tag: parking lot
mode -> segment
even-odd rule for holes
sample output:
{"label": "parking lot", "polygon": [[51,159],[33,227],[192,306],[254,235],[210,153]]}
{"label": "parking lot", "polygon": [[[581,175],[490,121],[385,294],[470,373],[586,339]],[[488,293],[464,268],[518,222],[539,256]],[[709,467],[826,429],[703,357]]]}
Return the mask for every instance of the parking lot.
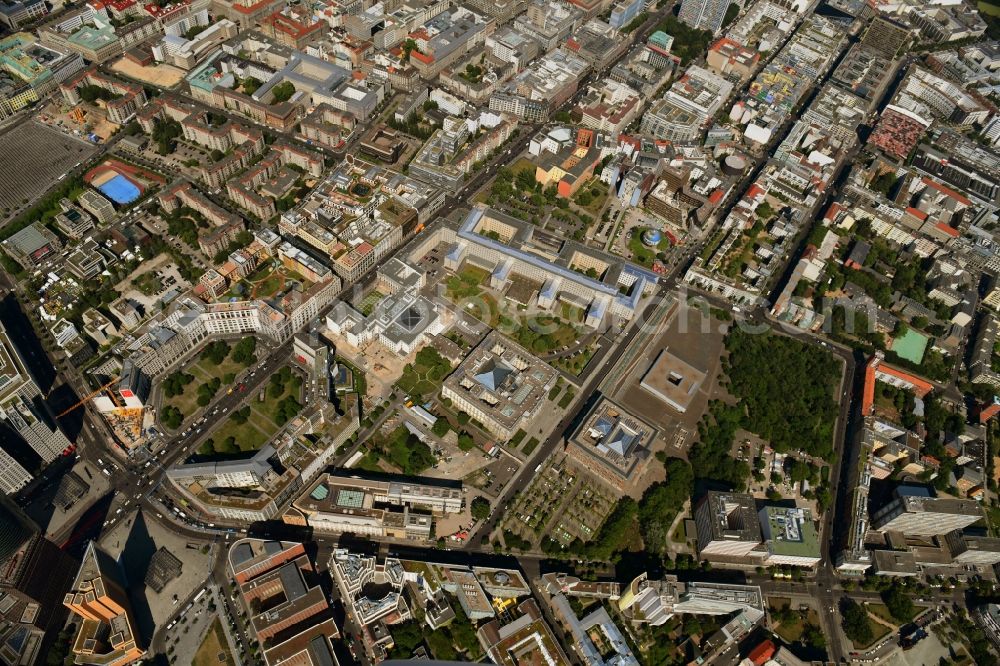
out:
{"label": "parking lot", "polygon": [[156,312],[156,306],[165,296],[171,292],[178,294],[190,288],[191,284],[181,276],[177,266],[167,254],[161,254],[150,261],[144,263],[135,271],[115,286],[116,290],[124,296],[141,304],[146,312]]}

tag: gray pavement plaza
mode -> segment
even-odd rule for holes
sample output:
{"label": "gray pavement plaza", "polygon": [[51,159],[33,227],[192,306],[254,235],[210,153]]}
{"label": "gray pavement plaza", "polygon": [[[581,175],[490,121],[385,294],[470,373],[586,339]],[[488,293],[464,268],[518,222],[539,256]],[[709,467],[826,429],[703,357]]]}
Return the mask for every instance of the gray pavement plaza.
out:
{"label": "gray pavement plaza", "polygon": [[86,141],[33,121],[19,124],[0,136],[0,218],[7,218],[39,197],[76,166],[88,160],[98,148]]}

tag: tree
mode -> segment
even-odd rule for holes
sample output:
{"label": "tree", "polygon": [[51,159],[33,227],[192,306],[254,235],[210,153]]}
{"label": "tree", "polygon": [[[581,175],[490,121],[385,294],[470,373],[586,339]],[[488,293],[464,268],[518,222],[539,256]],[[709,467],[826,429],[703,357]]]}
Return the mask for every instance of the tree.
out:
{"label": "tree", "polygon": [[490,502],[481,496],[477,496],[471,502],[470,507],[472,518],[476,520],[484,520],[489,516],[491,505],[490,507]]}
{"label": "tree", "polygon": [[177,137],[182,136],[182,129],[179,123],[172,119],[160,119],[158,118],[154,120],[154,126],[151,136],[153,142],[157,144],[157,153],[161,155],[168,155],[174,151]]}
{"label": "tree", "polygon": [[871,184],[871,189],[887,197],[896,184],[898,180],[894,172],[888,171],[881,174],[874,179]]}
{"label": "tree", "polygon": [[291,81],[284,81],[276,85],[271,89],[272,99],[275,104],[286,102],[295,94],[296,90]]}
{"label": "tree", "polygon": [[163,408],[160,417],[164,426],[171,430],[176,430],[183,422],[184,416],[176,406],[168,405]]}
{"label": "tree", "polygon": [[476,445],[473,437],[470,433],[463,431],[458,436],[458,447],[464,452],[470,451],[475,448]]}
{"label": "tree", "polygon": [[731,24],[736,18],[739,14],[740,10],[740,5],[736,3],[732,3],[728,7],[723,20],[722,27],[724,28]]}
{"label": "tree", "polygon": [[901,623],[906,623],[912,621],[916,613],[915,607],[912,600],[903,590],[900,585],[893,585],[881,593],[882,599],[893,618],[897,620]]}
{"label": "tree", "polygon": [[756,209],[756,215],[758,220],[766,222],[774,216],[775,212],[772,206],[767,201],[763,201]]}
{"label": "tree", "polygon": [[676,458],[668,458],[665,464],[666,470],[666,480],[649,487],[640,499],[638,507],[638,519],[643,540],[647,549],[654,552],[660,552],[666,545],[669,529],[674,519],[692,493],[694,486],[694,476],[692,468],[686,461]]}
{"label": "tree", "polygon": [[415,621],[410,621],[400,624],[394,625],[392,629],[392,637],[394,646],[389,656],[393,658],[405,659],[411,657],[413,653],[423,640],[423,636],[420,624]]}
{"label": "tree", "polygon": [[165,397],[169,399],[183,393],[187,385],[191,383],[194,379],[193,375],[181,372],[175,372],[170,375],[163,381],[162,386]]}
{"label": "tree", "polygon": [[302,406],[295,397],[290,395],[282,399],[278,404],[275,414],[275,421],[277,425],[282,426],[297,415],[302,408]]}
{"label": "tree", "polygon": [[231,360],[244,366],[248,366],[256,361],[255,350],[256,352],[256,339],[253,337],[246,337],[236,344],[231,353]]}
{"label": "tree", "polygon": [[801,641],[813,649],[821,650],[825,648],[827,643],[826,638],[819,626],[811,624],[806,624],[803,630]]}
{"label": "tree", "polygon": [[859,645],[866,646],[872,642],[874,635],[870,620],[865,609],[851,598],[845,597],[841,605],[842,619],[842,627],[847,637]]}
{"label": "tree", "polygon": [[444,437],[451,429],[449,422],[443,418],[438,418],[432,427],[432,432],[439,437]]}
{"label": "tree", "polygon": [[238,424],[243,424],[247,422],[251,413],[251,409],[249,406],[245,406],[238,410],[237,410],[232,413],[231,417],[234,422]]}
{"label": "tree", "polygon": [[83,101],[92,104],[98,100],[107,101],[112,101],[120,96],[99,86],[95,85],[85,85],[77,88],[77,91]]}
{"label": "tree", "polygon": [[192,40],[196,36],[205,30],[210,26],[206,25],[196,25],[189,28],[184,34],[184,35],[187,40]]}
{"label": "tree", "polygon": [[255,77],[246,77],[242,82],[243,91],[248,95],[253,95],[261,86],[264,83]]}
{"label": "tree", "polygon": [[202,355],[203,358],[213,365],[219,365],[224,361],[230,352],[230,345],[224,341],[215,341],[207,345]]}

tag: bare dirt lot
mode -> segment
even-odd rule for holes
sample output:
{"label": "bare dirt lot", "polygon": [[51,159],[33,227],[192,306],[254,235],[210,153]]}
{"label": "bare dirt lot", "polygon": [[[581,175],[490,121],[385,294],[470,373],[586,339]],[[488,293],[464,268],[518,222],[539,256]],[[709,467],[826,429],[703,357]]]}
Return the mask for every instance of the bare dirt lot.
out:
{"label": "bare dirt lot", "polygon": [[125,57],[121,57],[110,66],[112,70],[135,80],[166,88],[171,88],[183,80],[185,73],[180,69],[170,65],[161,64],[146,66],[142,66]]}

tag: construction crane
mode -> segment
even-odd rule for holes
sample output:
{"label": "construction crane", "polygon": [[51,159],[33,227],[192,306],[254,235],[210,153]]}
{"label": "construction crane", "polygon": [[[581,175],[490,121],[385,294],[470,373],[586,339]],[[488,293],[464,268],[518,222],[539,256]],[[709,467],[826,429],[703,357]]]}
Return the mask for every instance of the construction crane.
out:
{"label": "construction crane", "polygon": [[115,378],[106,383],[83,398],[78,401],[77,403],[58,414],[56,418],[61,418],[74,411],[85,404],[89,401],[115,384],[119,381],[120,377],[115,377]]}

